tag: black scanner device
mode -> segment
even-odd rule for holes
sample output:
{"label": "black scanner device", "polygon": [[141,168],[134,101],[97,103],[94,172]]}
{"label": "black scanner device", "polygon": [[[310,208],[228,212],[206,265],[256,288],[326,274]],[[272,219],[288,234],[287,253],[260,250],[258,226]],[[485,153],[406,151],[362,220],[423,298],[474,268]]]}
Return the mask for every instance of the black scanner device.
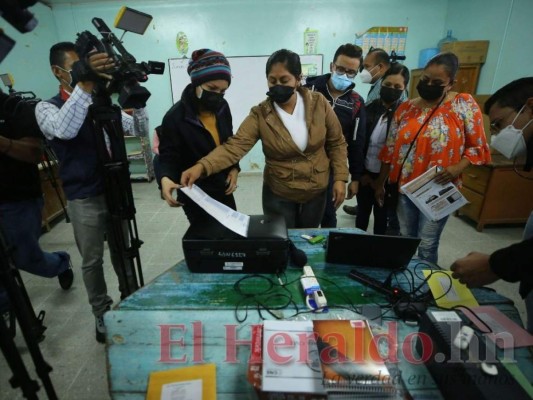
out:
{"label": "black scanner device", "polygon": [[191,272],[204,273],[278,273],[285,270],[289,261],[290,245],[285,220],[282,215],[251,215],[249,225],[247,238],[242,236],[230,230],[213,218],[205,223],[193,225],[188,229],[182,239],[182,243],[186,264]]}

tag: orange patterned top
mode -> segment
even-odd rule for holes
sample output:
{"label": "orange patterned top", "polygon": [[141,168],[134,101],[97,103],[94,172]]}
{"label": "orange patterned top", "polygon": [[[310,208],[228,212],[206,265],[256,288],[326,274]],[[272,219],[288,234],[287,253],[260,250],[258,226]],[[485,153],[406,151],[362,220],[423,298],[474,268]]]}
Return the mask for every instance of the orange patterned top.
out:
{"label": "orange patterned top", "polygon": [[[409,182],[421,175],[431,167],[438,166],[446,167],[459,163],[463,157],[467,158],[471,164],[480,165],[491,162],[490,152],[484,131],[482,115],[479,107],[470,94],[460,93],[454,99],[444,102],[436,111],[420,133],[416,141],[408,155],[402,170],[402,174],[399,185]],[[379,155],[380,160],[385,163],[392,164],[389,177],[391,182],[397,182],[400,168],[411,143],[423,122],[431,112],[433,108],[426,108],[422,109],[414,105],[412,99],[401,104],[396,111],[391,125],[390,132],[385,145]],[[459,176],[454,182],[458,187],[462,184]]]}

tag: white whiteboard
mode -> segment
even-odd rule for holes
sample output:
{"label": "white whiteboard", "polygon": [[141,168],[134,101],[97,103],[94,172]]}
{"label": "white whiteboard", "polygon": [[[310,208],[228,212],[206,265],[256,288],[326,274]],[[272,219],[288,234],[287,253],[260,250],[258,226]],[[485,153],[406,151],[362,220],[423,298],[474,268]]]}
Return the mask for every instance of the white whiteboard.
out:
{"label": "white whiteboard", "polygon": [[[232,82],[226,93],[225,98],[229,103],[233,119],[233,129],[235,134],[245,118],[249,113],[251,108],[266,99],[268,88],[266,77],[266,62],[270,56],[239,56],[235,57],[227,57],[232,71]],[[183,90],[190,82],[190,78],[187,72],[189,58],[172,58],[168,60],[173,104],[180,100]],[[260,144],[255,146],[241,162],[240,166],[243,172],[256,171],[262,171],[264,164],[264,156]],[[323,55],[300,55],[303,77],[321,75],[323,70]]]}

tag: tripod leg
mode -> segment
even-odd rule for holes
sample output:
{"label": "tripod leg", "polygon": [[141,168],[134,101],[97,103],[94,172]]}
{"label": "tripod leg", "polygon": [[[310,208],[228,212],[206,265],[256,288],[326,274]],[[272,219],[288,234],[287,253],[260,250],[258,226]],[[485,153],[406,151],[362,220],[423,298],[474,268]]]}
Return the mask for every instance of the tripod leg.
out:
{"label": "tripod leg", "polygon": [[[140,262],[139,248],[142,243],[139,239],[135,219],[135,208],[122,126],[120,111],[117,107],[111,105],[110,99],[106,99],[105,105],[99,107],[94,103],[90,107],[90,114],[93,119],[96,134],[98,150],[103,171],[105,188],[104,192],[112,226],[108,230],[108,236],[116,245],[117,254],[115,266],[118,276],[123,278],[124,282],[125,296],[133,293],[139,286],[139,282],[143,284],[142,270]],[[110,148],[108,150],[105,134],[109,140]]]}
{"label": "tripod leg", "polygon": [[60,203],[62,209],[65,216],[65,220],[68,224],[70,221],[69,215],[59,189],[59,186],[55,174],[52,161],[53,159],[57,164],[57,157],[50,146],[47,144],[45,147],[44,157],[45,171],[51,184],[55,191],[58,199]]}
{"label": "tripod leg", "polygon": [[[14,264],[4,237],[0,231],[0,282],[8,295],[11,306],[14,311],[27,347],[36,369],[36,371],[45,389],[49,399],[53,400],[57,399],[49,374],[52,369],[45,361],[40,350],[38,342],[39,338],[42,337],[42,331],[37,328],[43,328],[42,322],[36,317],[32,306],[19,273]],[[37,397],[29,385],[25,376],[17,376],[14,383],[22,387],[23,392],[27,390],[32,399]],[[8,335],[8,330],[2,318],[1,325],[2,330],[0,339],[11,341],[11,351],[16,350],[14,345]],[[9,351],[10,342],[2,342],[2,351],[8,353],[16,368],[20,366]],[[17,379],[23,379],[25,382],[18,382]]]}
{"label": "tripod leg", "polygon": [[9,366],[14,376],[10,379],[10,383],[13,388],[20,387],[25,398],[30,399],[38,399],[36,392],[40,389],[38,383],[30,378],[29,374],[12,338],[3,318],[0,318],[0,347]]}

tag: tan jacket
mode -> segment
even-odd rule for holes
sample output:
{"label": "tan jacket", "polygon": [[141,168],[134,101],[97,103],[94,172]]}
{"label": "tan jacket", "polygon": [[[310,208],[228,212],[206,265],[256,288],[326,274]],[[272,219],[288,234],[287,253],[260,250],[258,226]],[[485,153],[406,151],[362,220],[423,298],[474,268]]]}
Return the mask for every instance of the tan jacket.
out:
{"label": "tan jacket", "polygon": [[264,181],[276,195],[298,203],[305,203],[326,189],[328,185],[330,166],[333,170],[335,181],[348,181],[347,147],[340,124],[332,108],[323,95],[317,92],[312,92],[305,88],[297,89],[304,99],[306,123],[309,135],[307,148],[302,152],[297,146],[274,109],[272,102],[268,99],[251,109],[250,113],[240,126],[236,134],[223,145],[218,147],[199,161],[208,175],[218,172],[236,163],[261,139],[265,160]]}

